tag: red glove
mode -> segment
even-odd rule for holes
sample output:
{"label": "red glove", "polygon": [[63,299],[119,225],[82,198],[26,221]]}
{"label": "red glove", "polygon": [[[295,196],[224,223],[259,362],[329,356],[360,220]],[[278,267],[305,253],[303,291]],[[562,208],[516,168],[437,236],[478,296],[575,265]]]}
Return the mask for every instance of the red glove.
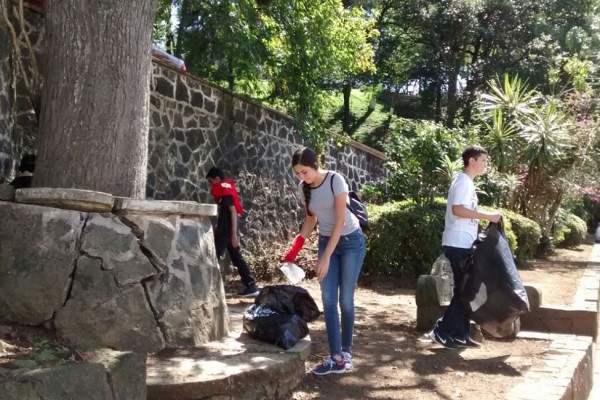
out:
{"label": "red glove", "polygon": [[292,247],[285,256],[283,261],[293,263],[295,260],[298,254],[302,248],[305,242],[305,238],[300,235],[297,235],[293,243]]}

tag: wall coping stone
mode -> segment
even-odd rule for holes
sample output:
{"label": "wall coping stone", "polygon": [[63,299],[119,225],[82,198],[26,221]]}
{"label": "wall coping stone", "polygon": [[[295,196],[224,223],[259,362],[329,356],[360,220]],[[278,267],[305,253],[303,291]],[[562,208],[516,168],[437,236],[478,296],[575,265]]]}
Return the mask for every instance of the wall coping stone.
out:
{"label": "wall coping stone", "polygon": [[192,201],[151,200],[142,200],[120,197],[115,197],[113,212],[120,214],[155,215],[167,216],[170,215],[182,215],[196,217],[217,216],[217,206],[213,204],[203,204]]}
{"label": "wall coping stone", "polygon": [[53,207],[64,209],[88,212],[111,212],[113,207],[114,199],[113,195],[107,193],[88,190],[59,188],[28,188],[16,190],[15,199],[16,203],[22,203]]}

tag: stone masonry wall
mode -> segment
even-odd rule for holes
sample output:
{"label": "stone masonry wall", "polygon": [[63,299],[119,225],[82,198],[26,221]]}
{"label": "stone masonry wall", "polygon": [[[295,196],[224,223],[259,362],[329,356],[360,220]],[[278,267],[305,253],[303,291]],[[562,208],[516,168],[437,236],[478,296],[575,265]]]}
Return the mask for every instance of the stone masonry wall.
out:
{"label": "stone masonry wall", "polygon": [[[222,168],[227,175],[235,179],[246,214],[239,222],[243,246],[251,252],[258,250],[261,244],[290,239],[297,231],[302,217],[296,190],[297,180],[291,171],[291,156],[295,149],[303,146],[303,140],[292,132],[292,120],[289,116],[253,103],[190,75],[170,68],[154,61],[151,94],[147,199],[195,200],[203,203],[212,202],[205,178],[206,173],[213,165]],[[327,166],[345,175],[354,190],[385,175],[381,154],[364,146],[350,144],[339,147],[330,143],[326,157]],[[18,117],[11,130],[9,125],[0,132],[0,163],[3,156],[7,165],[12,165],[13,172],[21,155],[34,148],[38,128],[28,120]],[[23,101],[17,101],[17,116],[31,116],[33,106]],[[30,26],[42,31],[43,16],[29,11]],[[6,87],[5,74],[10,74],[10,69],[1,75],[0,88]],[[0,179],[9,179],[8,168],[0,171]],[[6,58],[6,50],[0,43],[0,60]],[[34,34],[37,48],[44,33]],[[9,116],[0,113],[5,125],[11,121]]]}

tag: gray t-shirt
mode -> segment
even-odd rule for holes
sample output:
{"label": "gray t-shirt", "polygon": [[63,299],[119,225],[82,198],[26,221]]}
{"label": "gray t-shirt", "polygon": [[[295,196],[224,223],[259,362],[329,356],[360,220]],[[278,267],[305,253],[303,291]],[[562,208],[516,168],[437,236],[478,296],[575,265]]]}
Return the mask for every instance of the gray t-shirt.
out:
{"label": "gray t-shirt", "polygon": [[[318,218],[318,231],[320,235],[327,236],[331,236],[335,224],[334,201],[334,192],[336,196],[343,193],[348,193],[349,189],[345,181],[342,176],[327,170],[327,174],[321,185],[315,188],[311,188],[311,195],[309,209]],[[347,235],[360,228],[358,219],[354,216],[350,210],[346,206],[345,213],[345,220],[342,235]],[[302,188],[304,182],[300,182],[298,189],[300,198],[304,204],[304,196]]]}

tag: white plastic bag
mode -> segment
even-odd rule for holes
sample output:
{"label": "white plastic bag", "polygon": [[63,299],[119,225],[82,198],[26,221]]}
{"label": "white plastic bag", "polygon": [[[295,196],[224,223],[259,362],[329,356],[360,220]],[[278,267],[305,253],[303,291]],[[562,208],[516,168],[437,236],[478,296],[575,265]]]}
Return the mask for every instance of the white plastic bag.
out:
{"label": "white plastic bag", "polygon": [[292,284],[296,284],[302,280],[305,276],[305,271],[294,263],[284,262],[280,267],[280,269],[286,277]]}

